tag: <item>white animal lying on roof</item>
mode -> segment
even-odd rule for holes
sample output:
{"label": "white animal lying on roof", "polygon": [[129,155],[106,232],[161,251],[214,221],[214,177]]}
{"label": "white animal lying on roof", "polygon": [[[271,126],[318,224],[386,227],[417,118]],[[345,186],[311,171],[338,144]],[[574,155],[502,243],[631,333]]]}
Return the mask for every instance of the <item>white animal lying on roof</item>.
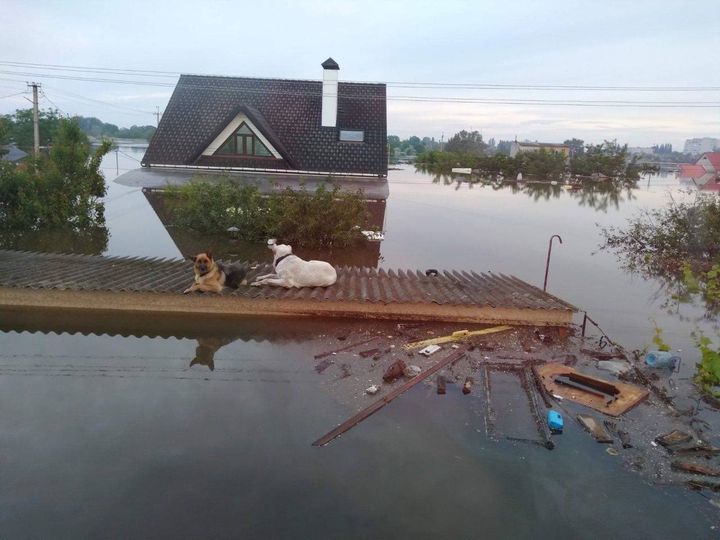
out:
{"label": "white animal lying on roof", "polygon": [[273,265],[275,273],[258,276],[251,286],[271,285],[289,288],[296,287],[324,287],[333,285],[337,279],[337,274],[335,268],[327,262],[321,261],[306,261],[292,253],[292,246],[282,244],[278,245],[273,238],[268,241],[268,246],[274,253]]}

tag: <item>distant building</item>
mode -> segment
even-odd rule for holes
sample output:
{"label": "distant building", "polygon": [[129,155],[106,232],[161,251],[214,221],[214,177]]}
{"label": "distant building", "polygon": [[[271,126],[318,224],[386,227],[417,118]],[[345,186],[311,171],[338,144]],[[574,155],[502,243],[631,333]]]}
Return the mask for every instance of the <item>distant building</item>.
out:
{"label": "distant building", "polygon": [[28,156],[28,154],[22,150],[18,148],[13,144],[10,144],[5,146],[0,146],[0,160],[16,163]]}
{"label": "distant building", "polygon": [[694,165],[690,164],[680,164],[679,178],[683,179],[691,179],[696,185],[709,187],[712,185],[716,185],[720,176],[720,152],[709,152],[703,154]]}
{"label": "distant building", "polygon": [[564,144],[532,142],[520,142],[514,141],[510,143],[510,156],[515,157],[518,153],[535,152],[542,150],[549,152],[558,152],[563,154],[568,158],[570,155],[570,147]]}
{"label": "distant building", "polygon": [[696,138],[685,140],[684,152],[696,155],[704,153],[713,152],[716,150],[720,150],[720,139],[716,138],[705,137],[703,138]]}
{"label": "distant building", "polygon": [[651,155],[655,152],[653,147],[628,147],[627,152],[628,150],[628,154],[633,155],[642,155],[646,154]]}

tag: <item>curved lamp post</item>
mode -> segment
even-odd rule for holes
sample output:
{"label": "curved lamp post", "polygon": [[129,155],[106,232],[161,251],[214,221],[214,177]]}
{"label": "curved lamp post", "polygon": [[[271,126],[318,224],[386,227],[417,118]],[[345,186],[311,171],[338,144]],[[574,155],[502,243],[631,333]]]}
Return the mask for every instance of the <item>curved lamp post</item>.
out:
{"label": "curved lamp post", "polygon": [[561,244],[563,243],[562,238],[557,234],[550,237],[546,265],[544,281],[543,292],[546,292],[548,276],[549,267],[552,248],[553,239],[557,238]]}

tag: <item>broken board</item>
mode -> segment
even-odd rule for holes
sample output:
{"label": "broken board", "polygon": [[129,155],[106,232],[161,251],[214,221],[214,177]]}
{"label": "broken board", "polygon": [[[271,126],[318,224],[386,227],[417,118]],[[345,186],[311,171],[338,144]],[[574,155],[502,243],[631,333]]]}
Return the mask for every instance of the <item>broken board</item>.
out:
{"label": "broken board", "polygon": [[[545,388],[550,393],[581,404],[608,415],[613,416],[620,416],[648,397],[649,391],[641,387],[625,383],[608,381],[589,376],[563,364],[555,363],[550,363],[537,366],[537,371]],[[557,375],[565,375],[578,373],[589,379],[597,380],[599,384],[612,384],[619,391],[615,400],[607,405],[603,397],[559,384],[553,380]]]}

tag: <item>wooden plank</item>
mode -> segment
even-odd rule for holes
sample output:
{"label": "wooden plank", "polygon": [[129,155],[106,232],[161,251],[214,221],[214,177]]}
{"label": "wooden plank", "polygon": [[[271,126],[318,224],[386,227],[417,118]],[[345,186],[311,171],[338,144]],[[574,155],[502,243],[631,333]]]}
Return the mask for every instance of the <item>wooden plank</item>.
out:
{"label": "wooden plank", "polygon": [[454,363],[463,357],[467,353],[467,348],[461,348],[454,351],[431,367],[411,379],[398,388],[392,391],[338,426],[312,443],[312,446],[324,446],[337,437],[346,432],[370,416],[405,392],[443,368]]}
{"label": "wooden plank", "polygon": [[[648,397],[649,391],[642,387],[620,382],[609,382],[602,379],[587,376],[566,365],[557,363],[550,363],[538,366],[536,370],[548,392],[576,402],[608,415],[613,416],[620,416]],[[558,384],[553,380],[556,375],[579,374],[588,379],[595,380],[599,384],[610,384],[618,390],[617,397],[613,402],[607,404],[606,399],[602,396]]]}
{"label": "wooden plank", "polygon": [[429,345],[437,344],[437,345],[455,341],[463,340],[474,336],[485,335],[510,330],[513,328],[505,325],[476,331],[460,330],[450,335],[419,341],[408,343],[402,346],[403,349],[408,350],[416,348],[423,348]]}

